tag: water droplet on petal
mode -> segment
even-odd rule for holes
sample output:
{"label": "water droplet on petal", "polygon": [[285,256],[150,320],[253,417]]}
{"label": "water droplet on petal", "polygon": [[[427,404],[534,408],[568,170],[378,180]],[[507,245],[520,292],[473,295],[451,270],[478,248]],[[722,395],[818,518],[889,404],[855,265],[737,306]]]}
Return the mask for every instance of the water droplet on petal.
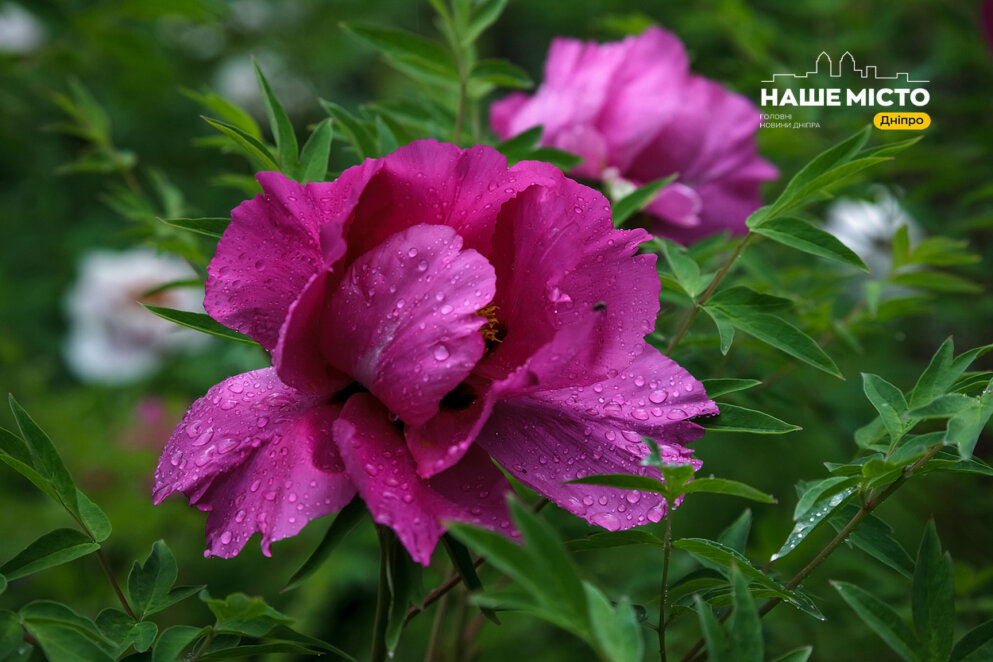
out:
{"label": "water droplet on petal", "polygon": [[434,358],[439,361],[444,361],[450,357],[450,353],[445,345],[438,345],[434,350]]}

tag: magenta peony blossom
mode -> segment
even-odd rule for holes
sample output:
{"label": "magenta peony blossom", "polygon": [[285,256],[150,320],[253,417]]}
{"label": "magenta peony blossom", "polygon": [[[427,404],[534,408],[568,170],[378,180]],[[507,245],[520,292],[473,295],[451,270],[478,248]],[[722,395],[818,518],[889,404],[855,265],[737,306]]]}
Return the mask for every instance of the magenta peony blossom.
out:
{"label": "magenta peony blossom", "polygon": [[757,155],[755,137],[761,115],[748,99],[688,70],[688,60],[683,45],[674,34],[654,26],[641,35],[606,44],[560,38],[553,40],[545,66],[545,80],[532,97],[517,92],[493,104],[490,124],[503,140],[539,125],[544,127],[541,143],[576,153],[585,159],[572,173],[581,177],[604,180],[608,186],[625,190],[679,172],[678,180],[666,187],[646,210],[658,218],[654,232],[685,244],[724,230],[746,233],[745,218],[761,205],[760,182],[778,177],[777,169]]}
{"label": "magenta peony blossom", "polygon": [[195,403],[172,435],[155,473],[155,502],[179,490],[207,512],[207,555],[234,556],[257,530],[267,555],[271,542],[296,534],[307,521],[337,511],[359,493],[377,522],[393,528],[414,559],[426,565],[448,519],[512,533],[504,498],[510,484],[492,460],[524,483],[586,520],[614,530],[662,518],[665,503],[656,495],[562,483],[593,473],[658,473],[639,464],[647,452],[640,435],[657,438],[666,457],[675,462],[691,462],[687,443],[701,436],[702,428],[684,419],[718,412],[697,380],[642,339],[654,327],[660,286],[653,255],[634,255],[647,232],[613,230],[608,203],[600,194],[570,180],[548,164],[526,161],[508,169],[504,156],[484,145],[466,149],[424,140],[347,170],[335,182],[300,185],[275,172],[257,175],[265,193],[238,206],[209,267],[205,306],[213,318],[254,338],[272,354],[274,366],[226,379]]}

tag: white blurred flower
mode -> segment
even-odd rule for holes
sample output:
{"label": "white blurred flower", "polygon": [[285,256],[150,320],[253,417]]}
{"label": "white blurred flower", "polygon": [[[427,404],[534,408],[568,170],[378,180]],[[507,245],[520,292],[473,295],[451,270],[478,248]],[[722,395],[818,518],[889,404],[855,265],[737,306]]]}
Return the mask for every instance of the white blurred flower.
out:
{"label": "white blurred flower", "polygon": [[911,244],[923,235],[918,225],[900,205],[897,199],[884,187],[877,187],[875,201],[840,198],[828,208],[824,229],[832,234],[853,251],[864,261],[874,275],[886,275],[892,263],[892,245],[894,236],[901,226],[907,226]]}
{"label": "white blurred flower", "polygon": [[[81,262],[79,278],[67,295],[66,308],[71,327],[64,352],[70,369],[84,381],[118,384],[139,379],[153,372],[167,353],[180,349],[201,347],[208,339],[205,335],[176,325],[158,317],[143,308],[138,302],[143,293],[161,284],[195,277],[193,270],[178,258],[161,256],[147,249],[137,249],[119,253],[101,250],[87,254]],[[202,311],[202,289],[182,287],[168,290],[142,299],[144,303],[177,309]]]}
{"label": "white blurred flower", "polygon": [[7,2],[0,6],[0,53],[16,53],[21,54],[33,51],[40,45],[44,37],[44,30],[40,21],[32,14],[19,5],[11,2]]}

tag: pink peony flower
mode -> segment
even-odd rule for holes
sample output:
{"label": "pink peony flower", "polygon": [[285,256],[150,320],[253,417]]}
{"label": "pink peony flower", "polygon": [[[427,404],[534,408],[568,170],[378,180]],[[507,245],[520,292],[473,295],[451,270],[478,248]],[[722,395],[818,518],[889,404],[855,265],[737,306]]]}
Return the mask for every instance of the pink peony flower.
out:
{"label": "pink peony flower", "polygon": [[265,193],[239,205],[210,265],[204,306],[215,319],[249,335],[272,353],[273,367],[232,377],[211,388],[189,411],[171,437],[156,470],[155,502],[179,490],[208,515],[206,555],[234,556],[257,530],[267,555],[272,541],[295,535],[309,520],[337,511],[359,493],[377,522],[393,528],[414,559],[426,565],[447,520],[464,521],[511,534],[504,496],[510,484],[493,462],[571,512],[612,530],[662,518],[662,499],[621,490],[562,484],[577,477],[597,473],[658,471],[639,466],[647,451],[639,435],[656,437],[672,462],[691,462],[687,445],[703,432],[686,418],[718,412],[697,380],[643,341],[660,308],[655,256],[634,254],[647,232],[613,230],[608,203],[599,193],[571,181],[549,164],[525,161],[509,169],[503,156],[485,145],[466,150],[432,141],[420,141],[347,170],[335,182],[300,185],[275,172],[257,175]]}
{"label": "pink peony flower", "polygon": [[756,154],[755,137],[761,114],[749,100],[701,76],[689,74],[686,51],[676,35],[654,26],[640,35],[605,44],[561,38],[553,40],[545,66],[545,80],[532,97],[518,92],[492,104],[491,126],[503,140],[536,126],[544,126],[541,143],[576,153],[585,159],[571,174],[605,181],[609,187],[624,190],[679,172],[679,178],[664,189],[646,210],[659,219],[653,229],[658,234],[685,244],[724,230],[744,234],[746,217],[761,205],[760,182],[778,177],[777,169]]}

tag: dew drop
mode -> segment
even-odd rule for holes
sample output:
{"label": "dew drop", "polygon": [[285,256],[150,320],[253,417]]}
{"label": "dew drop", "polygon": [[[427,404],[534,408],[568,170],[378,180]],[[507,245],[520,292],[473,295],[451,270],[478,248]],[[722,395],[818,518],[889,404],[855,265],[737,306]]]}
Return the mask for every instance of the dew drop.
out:
{"label": "dew drop", "polygon": [[449,358],[450,354],[449,350],[443,345],[438,345],[434,350],[433,354],[435,359],[439,361],[444,361]]}

